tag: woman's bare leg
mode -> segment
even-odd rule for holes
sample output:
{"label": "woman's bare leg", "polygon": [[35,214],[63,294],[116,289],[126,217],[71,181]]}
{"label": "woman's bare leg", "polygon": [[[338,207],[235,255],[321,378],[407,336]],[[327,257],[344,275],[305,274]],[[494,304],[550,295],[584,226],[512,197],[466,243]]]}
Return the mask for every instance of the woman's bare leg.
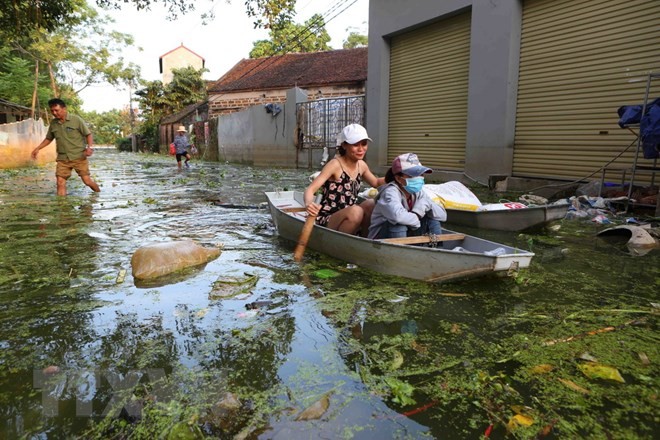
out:
{"label": "woman's bare leg", "polygon": [[360,229],[364,215],[364,210],[358,205],[352,205],[334,213],[330,218],[327,227],[342,232],[350,234],[355,234]]}

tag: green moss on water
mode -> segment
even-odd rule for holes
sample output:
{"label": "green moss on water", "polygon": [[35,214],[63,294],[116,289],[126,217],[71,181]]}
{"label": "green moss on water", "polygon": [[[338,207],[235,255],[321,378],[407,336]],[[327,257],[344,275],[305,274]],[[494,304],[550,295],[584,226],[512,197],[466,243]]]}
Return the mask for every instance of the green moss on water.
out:
{"label": "green moss on water", "polygon": [[[205,177],[196,175],[200,167],[178,175],[171,158],[146,155],[118,155],[115,161],[100,156],[95,160],[95,174],[108,182],[100,195],[90,194],[77,178],[70,180],[72,196],[59,200],[53,196],[52,170],[22,170],[0,179],[2,200],[0,242],[0,381],[0,406],[7,409],[4,434],[9,437],[98,438],[264,438],[290,430],[336,438],[362,438],[387,429],[391,438],[419,438],[423,433],[411,434],[411,427],[423,427],[431,438],[480,438],[492,424],[492,438],[654,438],[658,422],[658,335],[656,306],[660,277],[657,252],[637,259],[595,237],[602,226],[589,221],[557,221],[549,227],[523,233],[475,232],[485,238],[535,251],[531,267],[510,277],[492,276],[437,285],[386,276],[307,250],[302,266],[292,261],[293,245],[278,238],[265,210],[221,212],[207,204],[209,199],[249,206],[264,202],[262,190],[306,187],[308,173],[204,163]],[[137,242],[183,235],[209,242],[221,237],[234,248],[216,262],[146,289],[112,282],[117,268],[126,267]],[[208,300],[214,281],[230,267],[233,273],[258,273],[260,277],[246,299]],[[47,379],[57,386],[60,415],[44,418],[42,392],[35,379],[45,367],[59,367],[62,373]],[[329,411],[319,420],[295,423],[296,414],[331,392]],[[580,365],[592,361],[616,369],[626,383],[588,377]],[[94,417],[76,417],[76,396],[82,394],[93,401]],[[229,417],[217,408],[228,392],[241,403]],[[122,391],[107,379],[140,377],[136,387]],[[263,300],[268,304],[256,314],[248,313],[245,304]],[[80,372],[99,374],[92,385]],[[327,270],[338,276],[321,278],[314,273]]]}
{"label": "green moss on water", "polygon": [[[553,432],[560,437],[601,437],[634,438],[633,432],[651,437],[659,408],[657,395],[649,385],[658,384],[656,364],[644,365],[639,356],[640,352],[655,359],[660,358],[657,330],[657,311],[643,298],[612,290],[608,301],[603,302],[603,286],[597,271],[585,272],[581,266],[559,278],[550,268],[540,267],[535,271],[523,272],[517,279],[501,280],[492,295],[482,294],[477,298],[442,297],[443,290],[455,294],[469,286],[471,281],[455,283],[449,288],[404,281],[419,292],[402,303],[392,303],[387,300],[402,292],[396,282],[374,283],[363,289],[341,290],[330,284],[323,286],[328,293],[317,301],[325,314],[344,332],[348,365],[357,365],[356,371],[372,393],[382,396],[403,411],[428,402],[437,402],[428,412],[450,431],[460,436],[474,435],[467,427],[478,430],[494,424],[498,433],[513,429],[514,438],[536,438],[542,432]],[[619,370],[626,380],[624,384],[587,378],[579,369],[580,357],[583,353]],[[458,302],[475,304],[474,312],[454,320],[428,319],[443,313],[434,311]],[[516,308],[514,290],[524,297],[528,291],[541,287],[558,293],[549,301],[540,301]],[[509,427],[519,406],[524,406],[533,422],[531,426]],[[552,370],[545,374],[531,372],[540,364],[552,365]],[[568,382],[588,390],[586,395],[570,387]],[[655,286],[636,286],[635,290],[646,291]],[[588,333],[612,326],[614,331]],[[596,267],[598,261],[584,263]],[[356,323],[364,327],[356,333]]]}

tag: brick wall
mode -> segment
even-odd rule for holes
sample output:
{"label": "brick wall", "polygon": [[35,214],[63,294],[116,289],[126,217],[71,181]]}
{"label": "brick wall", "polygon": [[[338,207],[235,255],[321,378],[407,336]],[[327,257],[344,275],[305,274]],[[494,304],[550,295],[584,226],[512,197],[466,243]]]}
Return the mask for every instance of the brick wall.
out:
{"label": "brick wall", "polygon": [[236,112],[255,105],[265,105],[269,103],[282,103],[286,102],[286,95],[274,96],[272,95],[265,98],[261,95],[250,97],[235,97],[229,94],[227,94],[214,101],[209,101],[209,110],[212,117]]}
{"label": "brick wall", "polygon": [[[286,91],[274,90],[270,91],[239,92],[233,93],[225,93],[209,96],[209,117],[211,118],[236,112],[255,105],[265,105],[269,103],[286,103]],[[310,100],[324,98],[333,98],[347,96],[360,95],[365,93],[364,86],[344,87],[333,87],[328,87],[302,89],[307,93]]]}

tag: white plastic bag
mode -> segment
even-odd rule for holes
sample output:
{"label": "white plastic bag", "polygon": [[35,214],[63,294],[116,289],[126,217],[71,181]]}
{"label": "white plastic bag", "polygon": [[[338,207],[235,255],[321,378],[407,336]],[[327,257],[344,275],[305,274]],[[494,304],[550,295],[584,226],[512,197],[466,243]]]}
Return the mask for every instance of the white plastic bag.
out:
{"label": "white plastic bag", "polygon": [[482,205],[477,196],[461,183],[457,181],[452,181],[441,184],[425,184],[423,188],[431,198],[435,202],[446,208],[473,211],[477,211]]}
{"label": "white plastic bag", "polygon": [[477,211],[486,211],[507,210],[524,209],[528,207],[525,204],[517,202],[505,202],[503,203],[499,203],[485,204],[480,207]]}

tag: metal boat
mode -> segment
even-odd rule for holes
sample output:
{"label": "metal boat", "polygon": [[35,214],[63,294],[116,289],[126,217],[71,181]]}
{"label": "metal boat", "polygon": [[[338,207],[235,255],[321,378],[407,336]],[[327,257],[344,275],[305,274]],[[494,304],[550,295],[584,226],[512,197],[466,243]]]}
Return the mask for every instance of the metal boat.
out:
{"label": "metal boat", "polygon": [[[435,237],[409,237],[393,239],[374,240],[348,234],[315,225],[306,247],[341,260],[381,273],[432,282],[437,282],[485,275],[500,272],[514,271],[528,267],[534,254],[524,250],[472,236],[443,229],[443,234]],[[295,242],[299,239],[306,217],[302,192],[292,191],[266,192],[271,215],[280,237]]]}
{"label": "metal boat", "polygon": [[447,215],[447,219],[445,223],[457,226],[465,226],[473,228],[506,231],[518,231],[541,226],[552,221],[564,218],[570,206],[569,204],[553,204],[551,205],[534,206],[521,209],[509,209],[486,211],[473,211],[454,209],[446,209]]}

